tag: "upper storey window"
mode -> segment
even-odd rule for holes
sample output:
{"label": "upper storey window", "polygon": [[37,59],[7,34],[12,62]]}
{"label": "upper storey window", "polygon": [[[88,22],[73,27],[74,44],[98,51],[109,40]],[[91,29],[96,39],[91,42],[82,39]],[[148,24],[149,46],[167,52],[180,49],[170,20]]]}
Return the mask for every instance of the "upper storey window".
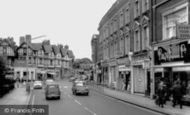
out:
{"label": "upper storey window", "polygon": [[134,12],[134,16],[136,17],[140,15],[140,4],[139,0],[137,0],[135,1]]}
{"label": "upper storey window", "polygon": [[186,4],[173,8],[162,15],[162,17],[163,25],[162,23],[163,29],[163,40],[170,39],[174,37],[176,37],[176,25],[179,24],[187,24],[188,22],[188,8],[187,4]]}
{"label": "upper storey window", "polygon": [[142,11],[144,12],[148,10],[149,10],[149,0],[142,0]]}

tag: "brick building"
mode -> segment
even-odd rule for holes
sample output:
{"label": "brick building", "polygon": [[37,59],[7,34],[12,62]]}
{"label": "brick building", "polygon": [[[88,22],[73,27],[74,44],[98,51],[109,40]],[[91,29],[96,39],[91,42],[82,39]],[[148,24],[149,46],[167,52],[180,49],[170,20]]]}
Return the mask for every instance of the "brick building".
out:
{"label": "brick building", "polygon": [[111,87],[121,90],[126,90],[132,93],[150,94],[150,53],[149,53],[151,49],[150,45],[151,35],[150,29],[151,25],[150,19],[151,13],[151,0],[117,0],[107,12],[100,21],[98,30],[100,35],[99,42],[99,47],[100,47],[98,51],[102,52],[102,61],[99,61],[101,66],[101,71],[103,83]]}

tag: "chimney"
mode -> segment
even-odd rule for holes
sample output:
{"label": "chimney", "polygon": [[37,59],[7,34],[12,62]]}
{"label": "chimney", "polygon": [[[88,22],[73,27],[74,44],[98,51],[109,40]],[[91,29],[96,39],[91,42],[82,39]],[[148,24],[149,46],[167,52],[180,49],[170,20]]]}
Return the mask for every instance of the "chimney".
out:
{"label": "chimney", "polygon": [[20,45],[24,42],[26,41],[24,36],[21,36],[20,39],[19,45]]}
{"label": "chimney", "polygon": [[25,35],[26,41],[26,42],[31,43],[31,35]]}

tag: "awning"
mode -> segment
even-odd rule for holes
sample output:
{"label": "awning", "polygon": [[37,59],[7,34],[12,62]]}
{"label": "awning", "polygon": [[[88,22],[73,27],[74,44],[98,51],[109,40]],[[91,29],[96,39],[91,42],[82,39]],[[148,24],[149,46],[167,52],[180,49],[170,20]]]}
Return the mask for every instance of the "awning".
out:
{"label": "awning", "polygon": [[47,74],[53,75],[57,75],[56,74],[55,72],[47,72]]}
{"label": "awning", "polygon": [[47,72],[45,71],[39,71],[36,73],[44,74]]}

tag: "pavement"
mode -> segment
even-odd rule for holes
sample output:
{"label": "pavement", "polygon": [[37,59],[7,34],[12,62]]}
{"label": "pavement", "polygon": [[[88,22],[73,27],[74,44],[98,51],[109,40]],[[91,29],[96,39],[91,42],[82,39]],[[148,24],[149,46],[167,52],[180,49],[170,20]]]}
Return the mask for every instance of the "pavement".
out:
{"label": "pavement", "polygon": [[20,84],[18,88],[15,88],[7,94],[1,98],[0,99],[0,105],[27,105],[29,102],[31,93],[27,93],[26,90],[26,86],[21,84]]}
{"label": "pavement", "polygon": [[162,108],[157,105],[155,105],[155,101],[154,100],[144,96],[135,94],[131,94],[127,92],[120,91],[112,89],[98,85],[92,84],[94,85],[90,85],[90,87],[91,89],[101,93],[103,94],[119,100],[135,105],[147,109],[164,114],[169,115],[190,115],[190,107],[188,106],[183,106],[183,109],[180,109],[179,106],[177,106],[174,108],[173,109],[172,104],[171,102],[167,102],[165,106],[163,107],[165,108]]}

